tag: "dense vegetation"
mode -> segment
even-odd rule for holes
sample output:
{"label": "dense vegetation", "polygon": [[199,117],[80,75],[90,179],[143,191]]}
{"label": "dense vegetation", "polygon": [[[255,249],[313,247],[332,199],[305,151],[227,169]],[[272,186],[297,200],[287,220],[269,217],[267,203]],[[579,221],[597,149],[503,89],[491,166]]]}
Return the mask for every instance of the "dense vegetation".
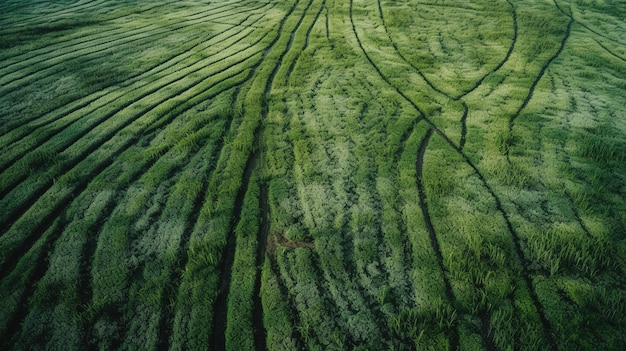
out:
{"label": "dense vegetation", "polygon": [[330,350],[617,350],[626,345],[626,2],[617,0],[276,0],[164,0],[0,0],[0,349],[13,349]]}

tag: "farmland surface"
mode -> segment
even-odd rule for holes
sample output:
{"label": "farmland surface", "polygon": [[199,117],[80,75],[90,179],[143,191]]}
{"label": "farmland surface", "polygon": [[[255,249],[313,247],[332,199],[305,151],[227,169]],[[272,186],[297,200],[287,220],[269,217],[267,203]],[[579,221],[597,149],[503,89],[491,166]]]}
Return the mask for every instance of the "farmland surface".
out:
{"label": "farmland surface", "polygon": [[301,350],[620,350],[626,345],[626,4],[621,0],[135,0],[0,0],[0,349],[5,350]]}

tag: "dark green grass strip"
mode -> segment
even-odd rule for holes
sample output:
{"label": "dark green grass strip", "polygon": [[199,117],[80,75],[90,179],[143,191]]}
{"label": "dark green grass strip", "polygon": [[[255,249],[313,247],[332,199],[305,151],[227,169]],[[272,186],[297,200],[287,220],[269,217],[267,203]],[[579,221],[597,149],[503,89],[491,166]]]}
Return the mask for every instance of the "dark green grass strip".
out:
{"label": "dark green grass strip", "polygon": [[254,334],[254,342],[256,351],[263,351],[267,350],[267,333],[264,326],[263,319],[263,310],[260,293],[261,293],[261,282],[262,270],[266,255],[267,244],[270,227],[269,218],[268,187],[265,183],[260,186],[259,200],[260,212],[260,222],[259,231],[257,235],[257,249],[255,261],[256,265],[256,276],[254,285],[253,306],[253,311],[252,315],[253,319]]}
{"label": "dark green grass strip", "polygon": [[[209,45],[213,46],[231,39],[235,36],[241,33],[235,30],[231,35],[216,42],[211,42],[210,40],[229,31],[234,30],[249,20],[252,15],[252,13],[234,26],[213,34],[184,51],[176,53],[151,67],[128,77],[120,86],[127,87],[138,82],[145,81],[147,82],[139,87],[149,85],[149,78],[156,76],[156,74],[170,68],[188,58],[197,50],[206,49]],[[45,113],[31,118],[21,118],[17,123],[8,123],[0,130],[0,134],[3,139],[3,144],[8,145],[24,138],[38,128],[53,122],[57,119],[87,106],[102,96],[98,96],[84,101],[78,100],[75,105],[68,110],[65,109],[65,105],[60,107],[49,113]],[[255,24],[261,20],[262,16],[253,21],[252,24]],[[102,88],[107,90],[115,84],[111,84]],[[38,120],[43,119],[33,124],[32,126],[27,124]],[[11,138],[5,137],[11,132]],[[5,164],[1,168],[9,168]],[[15,129],[21,127],[18,133]],[[239,42],[241,38],[231,44]],[[50,117],[44,119],[48,114]]]}
{"label": "dark green grass strip", "polygon": [[545,336],[548,341],[551,350],[558,350],[554,339],[552,326],[546,317],[545,312],[536,292],[528,271],[528,263],[520,244],[520,238],[514,229],[508,215],[504,210],[500,199],[488,184],[484,176],[467,156],[447,135],[437,128],[435,124],[426,117],[421,108],[400,90],[396,87],[392,85],[388,78],[383,75],[378,67],[369,56],[363,47],[355,28],[352,12],[352,2],[351,0],[350,15],[353,31],[357,39],[359,45],[363,53],[382,79],[393,89],[409,103],[423,116],[425,121],[430,125],[432,129],[444,139],[465,161],[476,173],[483,184],[495,201],[497,210],[502,214],[513,241],[516,253],[520,260],[522,265],[522,275],[530,294],[541,321]]}
{"label": "dark green grass strip", "polygon": [[[514,124],[516,119],[520,114],[522,110],[526,107],[532,98],[535,90],[539,82],[543,77],[546,71],[550,65],[554,60],[560,56],[571,33],[571,29],[574,22],[573,18],[569,16],[569,21],[567,27],[566,32],[561,41],[560,45],[558,49],[542,67],[537,76],[531,85],[529,91],[527,95],[520,106],[517,110],[509,119],[509,134],[512,135]],[[506,150],[506,158],[510,163],[509,156],[509,147]]]}
{"label": "dark green grass strip", "polygon": [[[45,71],[47,72],[51,70],[50,74],[56,74],[65,70],[70,62],[84,56],[92,56],[91,59],[101,59],[102,54],[110,51],[117,46],[122,44],[127,45],[146,40],[155,41],[159,35],[166,35],[180,30],[186,28],[201,24],[206,20],[210,21],[232,16],[233,14],[230,14],[219,17],[213,17],[207,16],[192,20],[187,23],[179,24],[169,27],[162,27],[117,39],[103,42],[91,47],[80,49],[80,53],[64,50],[58,55],[52,58],[46,58],[43,62],[55,61],[55,63],[42,67],[36,70],[31,70],[32,66],[26,66],[27,72],[11,78],[7,81],[2,80],[3,89],[7,89],[7,91],[2,91],[2,94],[6,94],[32,83],[34,79],[40,79],[40,77],[35,77],[31,79],[26,79]],[[250,11],[255,11],[267,5],[266,3],[261,3],[258,7],[235,14],[236,15]]]}
{"label": "dark green grass strip", "polygon": [[[182,280],[182,272],[187,264],[189,257],[187,253],[191,234],[200,214],[204,199],[203,194],[206,194],[208,188],[210,175],[215,171],[216,161],[221,151],[228,126],[232,125],[233,121],[232,116],[229,116],[229,120],[224,126],[217,141],[210,156],[211,166],[206,170],[202,187],[198,194],[193,201],[193,208],[189,217],[186,222],[186,226],[183,232],[178,251],[178,265],[174,267],[170,273],[170,285],[164,288],[164,292],[161,303],[162,314],[159,326],[159,342],[157,346],[157,350],[168,350],[170,339],[175,314],[174,305],[169,302],[175,299],[176,292],[178,291]],[[239,86],[249,80],[249,76],[238,83]]]}
{"label": "dark green grass strip", "polygon": [[[203,81],[210,79],[215,75],[220,74],[248,60],[261,52],[257,51],[227,66],[222,72],[218,72],[208,77],[201,77],[191,85],[182,88],[157,102],[151,104],[138,113],[132,118],[128,119],[116,127],[99,140],[83,150],[76,158],[67,161],[66,165],[62,166],[58,174],[51,175],[47,181],[30,195],[26,199],[22,199],[21,204],[12,204],[13,206],[8,209],[9,213],[7,213],[1,218],[3,222],[4,228],[0,230],[0,235],[4,234],[8,229],[36,198],[41,196],[53,183],[53,177],[58,176],[70,170],[72,164],[76,164],[82,161],[94,151],[119,132],[144,115],[153,110],[163,103],[184,93]],[[107,119],[143,98],[154,93],[163,87],[158,87],[144,93],[138,98],[125,104],[117,109],[106,114],[104,118]],[[27,175],[23,175],[19,181],[12,186],[9,184],[2,190],[2,194],[10,192],[12,188],[26,179]],[[85,130],[76,140],[84,137],[90,130]],[[228,59],[232,55],[211,63],[212,64]],[[176,109],[183,102],[179,102],[173,109]],[[231,78],[235,75],[232,74],[225,79]],[[177,81],[172,81],[166,85],[175,83]],[[197,71],[205,67],[201,67],[196,70]]]}
{"label": "dark green grass strip", "polygon": [[[422,173],[423,173],[423,163],[424,157],[428,144],[433,133],[433,129],[429,128],[420,145],[416,159],[416,183],[419,195],[419,205],[421,209],[425,224],[428,231],[432,248],[435,254],[444,283],[446,297],[450,304],[454,306],[456,300],[447,273],[447,271],[443,262],[443,257],[438,238],[433,226],[428,207]],[[457,350],[459,347],[459,338],[458,327],[451,330],[449,350]]]}
{"label": "dark green grass strip", "polygon": [[[0,163],[0,167],[7,169],[27,153],[32,151],[53,137],[58,133],[67,128],[71,125],[80,123],[82,117],[76,120],[71,120],[66,123],[58,123],[58,126],[51,126],[47,123],[45,126],[47,134],[43,138],[37,139],[36,144],[33,140],[31,147],[19,153],[7,151],[9,155],[5,158],[4,155]],[[158,66],[158,70],[148,75],[143,73],[138,74],[129,82],[123,84],[127,86],[135,82],[139,84],[134,90],[147,86],[153,83],[146,78],[154,77],[156,73],[160,72],[172,66],[177,63],[182,62],[185,58],[191,55],[186,53],[200,46],[206,46],[205,42],[199,42],[184,53],[177,55],[172,58],[176,57],[177,61],[167,62],[163,64],[156,65],[155,70]],[[231,39],[240,33],[235,32],[231,35],[216,42],[211,43],[211,45],[216,45]],[[230,43],[229,47],[238,43],[250,35],[253,32],[249,32]],[[67,114],[74,112],[89,104],[83,103],[78,106],[72,108]],[[27,142],[30,138],[26,139],[28,134],[21,136],[22,140],[16,142],[19,146],[22,142]],[[82,135],[77,138],[72,139],[68,138],[64,142],[68,145],[85,135]],[[169,83],[160,85],[155,89],[160,89],[176,81],[170,79]],[[154,92],[154,88],[143,95],[141,95],[136,99],[140,99]],[[199,67],[195,70],[189,72],[190,75],[209,66]],[[232,27],[210,37],[213,38],[234,28]],[[177,72],[173,72],[161,78],[176,76]],[[190,62],[186,67],[190,67],[201,61]],[[219,53],[215,53],[204,58],[205,60],[218,54]],[[129,105],[123,105],[116,111],[118,112]],[[31,133],[37,129],[33,128],[26,128],[27,132],[30,129]],[[0,197],[6,195],[0,189]],[[259,18],[252,23],[255,23],[261,19]],[[57,121],[55,119],[49,122],[52,123]],[[219,62],[219,60],[211,63],[211,64]],[[178,56],[184,56],[179,59]],[[152,69],[145,72],[151,72]],[[260,41],[256,41],[253,45]]]}
{"label": "dark green grass strip", "polygon": [[[250,154],[245,166],[241,184],[236,196],[233,215],[222,259],[219,265],[221,274],[218,285],[218,293],[214,305],[213,327],[210,340],[209,350],[221,351],[225,349],[225,337],[228,309],[227,298],[231,283],[232,271],[232,266],[234,261],[235,245],[235,230],[240,219],[243,204],[243,200],[258,157],[257,150],[253,150]],[[299,2],[296,0],[290,9],[279,23],[276,35],[272,41],[264,51],[263,57],[260,64],[264,63],[267,56],[272,50],[283,34],[283,27],[285,22],[291,15]],[[279,58],[278,62],[273,69],[265,85],[264,96],[266,97],[271,88],[271,84],[282,61],[282,59],[288,50],[289,44]],[[258,147],[260,140],[261,126],[257,126],[254,132],[254,138],[253,145]],[[267,102],[261,102],[262,106],[262,120],[267,114]],[[251,78],[259,66],[255,66],[251,72]]]}
{"label": "dark green grass strip", "polygon": [[[135,134],[122,143],[120,147],[109,157],[102,160],[99,164],[95,165],[92,172],[80,179],[74,187],[74,191],[61,199],[57,199],[55,204],[53,205],[50,213],[44,216],[38,225],[33,223],[35,230],[30,235],[25,233],[25,239],[14,249],[9,252],[5,252],[5,260],[0,263],[2,266],[0,279],[2,279],[12,270],[19,259],[38,238],[37,233],[42,233],[45,228],[57,217],[70,202],[75,194],[78,194],[85,189],[92,177],[102,172],[104,169],[112,164],[116,156],[120,154],[127,148],[139,140],[140,134]],[[243,72],[243,71],[236,71],[215,84],[234,78]],[[177,111],[184,105],[180,104],[171,114],[165,118],[172,121],[177,115]],[[95,151],[90,148],[84,155],[88,155]],[[28,208],[31,203],[27,203],[24,207]],[[111,133],[107,139],[110,139],[114,133]],[[52,187],[52,180],[47,185]]]}

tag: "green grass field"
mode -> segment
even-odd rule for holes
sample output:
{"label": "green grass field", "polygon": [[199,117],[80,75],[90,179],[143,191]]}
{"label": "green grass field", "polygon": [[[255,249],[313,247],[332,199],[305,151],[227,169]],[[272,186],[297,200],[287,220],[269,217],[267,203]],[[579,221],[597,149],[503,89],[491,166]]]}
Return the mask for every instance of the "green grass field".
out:
{"label": "green grass field", "polygon": [[0,0],[0,350],[489,350],[622,350],[626,344],[626,4],[621,0],[216,0]]}

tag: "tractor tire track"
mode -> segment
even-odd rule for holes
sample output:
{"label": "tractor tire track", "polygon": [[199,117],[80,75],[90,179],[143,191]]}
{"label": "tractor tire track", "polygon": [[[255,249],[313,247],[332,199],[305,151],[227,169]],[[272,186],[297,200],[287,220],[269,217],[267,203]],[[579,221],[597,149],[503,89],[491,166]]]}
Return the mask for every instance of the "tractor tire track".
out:
{"label": "tractor tire track", "polygon": [[429,80],[418,67],[417,67],[402,54],[388,29],[381,3],[381,0],[377,0],[379,16],[386,34],[395,51],[402,60],[413,69],[428,86],[436,92],[453,100],[461,103],[463,109],[463,113],[460,120],[461,126],[461,135],[458,148],[463,149],[466,141],[467,129],[466,123],[469,110],[466,102],[461,99],[478,88],[486,78],[497,71],[509,60],[512,53],[517,42],[518,30],[517,17],[517,13],[513,5],[510,0],[506,0],[511,9],[513,24],[513,36],[511,43],[505,56],[495,67],[480,78],[470,89],[455,96],[445,92]]}
{"label": "tractor tire track", "polygon": [[[225,15],[221,17],[204,17],[190,21],[186,24],[179,25],[168,28],[163,28],[159,27],[155,29],[108,41],[86,48],[67,53],[64,52],[51,58],[45,58],[43,61],[48,65],[35,70],[31,70],[32,64],[26,67],[27,71],[22,74],[17,74],[19,71],[13,74],[9,74],[0,79],[0,83],[3,87],[3,91],[0,92],[4,95],[30,84],[34,81],[44,79],[39,75],[44,74],[51,76],[65,70],[68,65],[75,60],[82,57],[91,57],[87,61],[101,58],[101,54],[113,50],[116,46],[129,44],[150,39],[154,40],[160,35],[166,35],[197,24],[192,22],[202,23],[206,19],[219,19],[225,17],[229,17],[229,15]],[[255,11],[266,6],[266,3],[262,3],[256,8],[247,11]],[[247,12],[244,11],[236,14],[237,15]]]}
{"label": "tractor tire track", "polygon": [[220,275],[217,296],[214,302],[213,327],[210,339],[209,350],[216,351],[226,350],[226,341],[225,337],[228,312],[228,296],[231,285],[232,271],[236,248],[236,229],[240,220],[244,200],[253,171],[256,165],[256,158],[250,156],[247,161],[242,178],[241,186],[238,191],[235,200],[233,214],[230,223],[230,228],[219,266]]}
{"label": "tractor tire track", "polygon": [[[113,135],[127,126],[136,119],[149,112],[166,102],[177,97],[186,92],[195,86],[210,79],[216,75],[223,74],[224,71],[244,62],[260,52],[257,51],[238,61],[218,70],[218,68],[216,73],[204,77],[197,78],[186,86],[170,93],[165,97],[155,103],[151,103],[148,108],[142,110],[140,114],[135,114],[133,118],[128,118],[121,123],[114,127],[113,132],[110,132],[108,137],[100,138],[100,142],[96,141],[88,146],[89,150],[81,152],[79,157],[79,161],[87,157],[88,153],[94,150],[104,143]],[[180,78],[176,78],[165,84],[155,87],[125,103],[121,106],[91,122],[96,124],[93,128],[81,131],[71,139],[67,140],[67,136],[63,137],[62,141],[55,151],[60,154],[78,141],[82,139],[93,130],[119,113],[135,104],[140,104],[142,99],[147,99],[160,90],[172,85],[180,84]],[[0,189],[0,194],[4,197],[13,189],[27,178],[28,174],[18,175],[13,179],[5,180],[4,188]],[[240,53],[235,54],[219,59],[196,68],[189,72],[185,73],[185,77],[189,76],[203,69],[212,68],[214,64],[224,61]],[[66,171],[62,165],[59,165],[61,173],[54,173],[52,177],[60,175]],[[0,217],[0,221],[6,220],[7,215]],[[254,44],[243,50],[247,51],[253,48]],[[262,37],[257,41],[259,42],[265,37]],[[68,163],[74,160],[67,160]]]}
{"label": "tractor tire track", "polygon": [[[105,209],[98,217],[88,231],[96,233],[95,235],[88,237],[83,250],[83,259],[80,265],[80,271],[78,284],[80,295],[80,306],[79,315],[85,315],[88,304],[92,301],[91,294],[92,290],[91,283],[91,263],[102,224],[110,215],[116,207],[115,201],[110,200]],[[46,240],[46,246],[48,249],[41,252],[51,252],[54,245],[64,230],[70,204],[74,201],[72,198],[66,198],[56,207],[58,210],[58,215],[48,216],[39,226],[34,232],[38,232],[47,228],[59,218],[61,222]],[[37,266],[29,280],[30,286],[22,296],[23,303],[13,315],[11,326],[19,326],[27,314],[26,306],[28,301],[34,292],[34,288],[41,279],[47,270],[47,260],[41,258],[37,260]],[[130,184],[147,172],[160,158],[147,159],[145,164],[129,177]],[[98,176],[94,176],[85,178],[80,185],[76,187],[75,192],[79,200],[82,195],[93,178]],[[233,87],[229,86],[202,98],[211,99]],[[104,165],[100,167],[102,171],[96,173],[101,174],[104,170],[113,165],[112,161],[111,164]],[[155,138],[157,134],[155,130],[150,138]],[[173,145],[164,151],[164,154],[175,146]],[[16,262],[22,255],[17,254],[15,258]],[[190,106],[186,109],[179,112],[182,113],[194,106]],[[20,332],[17,329],[13,332]]]}
{"label": "tractor tire track", "polygon": [[254,341],[256,351],[260,351],[267,350],[267,332],[264,326],[263,319],[263,310],[261,298],[261,280],[263,264],[267,256],[267,251],[268,239],[270,228],[270,210],[268,200],[268,187],[266,183],[263,183],[260,188],[259,200],[260,216],[260,221],[259,230],[257,234],[257,249],[255,261],[256,267],[256,275],[254,287],[253,302],[253,311],[252,315],[253,319]]}
{"label": "tractor tire track", "polygon": [[[81,114],[73,120],[66,115],[50,122],[54,124],[61,120],[68,119],[65,123],[59,123],[59,126],[55,126],[45,125],[48,135],[43,137],[35,136],[27,139],[27,135],[23,135],[21,140],[13,145],[13,148],[19,149],[22,144],[26,144],[26,147],[21,147],[21,152],[16,154],[10,149],[6,150],[2,160],[0,160],[0,166],[6,169],[12,166],[15,162],[26,154],[32,151],[52,138],[57,134],[74,124],[80,123],[81,120],[87,119],[86,111],[81,111]],[[220,61],[211,61],[202,66],[191,68],[201,64],[201,59],[188,64],[185,68],[179,69],[164,76],[160,76],[156,74],[142,75],[130,84],[137,83],[132,89],[135,91],[140,91],[140,89],[151,85],[158,84],[155,79],[161,80],[168,79],[160,85],[139,96],[137,99],[143,98],[155,92],[155,89],[161,89],[175,83],[177,78],[182,74],[191,75]],[[236,40],[232,40],[226,50],[249,36],[253,32],[248,32]],[[231,39],[235,34],[211,44],[216,45]],[[102,105],[96,108],[105,107],[117,99],[106,101]],[[78,140],[65,138],[64,142],[68,145]],[[176,62],[169,63],[164,69],[173,66],[174,64],[182,62],[184,58]],[[110,95],[117,94],[119,98],[123,96],[120,92],[110,92],[105,95]],[[204,58],[205,61],[222,52],[217,52]],[[247,48],[247,49],[256,44],[261,40],[258,40]],[[122,109],[129,106],[123,104]],[[93,110],[88,113],[98,112]],[[233,56],[238,53],[225,58],[226,59]],[[191,55],[185,55],[187,58]],[[96,121],[90,121],[92,124]],[[30,147],[27,146],[30,141]],[[117,112],[121,111],[118,108]],[[0,195],[4,193],[0,192]]]}
{"label": "tractor tire track", "polygon": [[[419,195],[419,205],[421,209],[425,224],[429,234],[431,245],[437,259],[438,265],[444,282],[446,298],[451,305],[455,306],[456,300],[447,274],[447,270],[444,264],[441,250],[438,238],[431,220],[426,197],[425,188],[423,182],[423,165],[424,157],[428,144],[433,133],[433,129],[429,128],[420,145],[416,159],[416,183]],[[455,327],[449,336],[449,350],[458,350],[460,344],[458,327]]]}
{"label": "tractor tire track", "polygon": [[[544,308],[539,299],[530,275],[529,269],[530,265],[521,247],[519,234],[515,231],[507,213],[503,208],[501,200],[487,183],[486,179],[478,169],[464,153],[457,149],[457,152],[462,156],[465,161],[474,171],[485,188],[494,200],[496,204],[496,208],[502,215],[514,245],[514,250],[520,261],[522,270],[521,274],[534,306],[537,311],[544,333],[546,339],[550,350],[557,351],[558,349],[554,336],[553,328],[546,316]],[[454,146],[448,140],[448,144],[452,147]]]}
{"label": "tractor tire track", "polygon": [[[112,164],[115,158],[131,145],[139,140],[140,132],[134,134],[129,138],[108,157],[102,158],[105,160],[95,164],[92,172],[79,181],[73,188],[73,192],[67,193],[61,198],[55,199],[56,203],[49,207],[53,208],[48,215],[44,215],[39,224],[30,222],[26,225],[30,227],[35,227],[35,230],[28,230],[27,232],[36,234],[31,235],[25,234],[27,238],[23,238],[16,249],[11,249],[5,245],[11,245],[10,242],[15,242],[16,238],[8,239],[9,243],[2,242],[4,251],[7,255],[1,263],[3,275],[0,279],[3,279],[5,274],[12,270],[19,258],[32,244],[38,240],[38,235],[35,233],[41,233],[54,218],[58,217],[61,212],[70,202],[73,196],[82,192],[86,187],[89,181],[87,178],[94,177],[102,172],[104,169]],[[232,73],[212,86],[215,86],[229,79],[234,78],[246,70]],[[174,113],[166,117],[169,121],[174,120],[178,114]],[[49,181],[47,185],[51,186],[53,182]],[[91,154],[91,149],[87,154]],[[11,227],[15,226],[12,223]],[[195,95],[197,96],[203,93]]]}
{"label": "tractor tire track", "polygon": [[[157,77],[162,78],[158,74],[174,67],[175,65],[183,62],[191,57],[197,51],[205,50],[230,40],[242,32],[236,31],[237,27],[248,21],[252,14],[237,24],[220,32],[216,33],[192,46],[186,51],[177,53],[169,57],[162,62],[156,64],[152,67],[128,77],[128,79],[120,87],[127,88],[132,87],[133,90],[146,86]],[[115,94],[117,92],[111,90],[114,84],[102,88],[101,91],[95,92],[87,97],[80,98],[78,104],[66,111],[64,109],[67,105],[60,106],[53,111],[30,119],[21,119],[16,123],[8,123],[3,130],[8,132],[0,137],[2,144],[7,145],[11,144],[33,132],[38,127],[46,125],[87,106],[101,97],[105,95]],[[226,37],[213,42],[213,39],[232,30],[234,32]],[[191,67],[200,61],[198,60],[186,64],[185,68]],[[262,16],[253,21],[252,24],[259,22],[262,18]],[[244,38],[240,38],[232,43],[231,46],[243,39]],[[171,72],[162,77],[170,76],[174,73]],[[216,55],[214,54],[205,58],[205,59]],[[26,124],[33,122],[32,126]],[[184,69],[179,69],[176,71],[181,71]],[[18,125],[23,127],[18,129]],[[136,84],[140,84],[137,86],[132,86]],[[92,95],[96,95],[95,99]],[[0,166],[4,168],[7,166]]]}
{"label": "tractor tire track", "polygon": [[611,55],[616,58],[624,62],[626,62],[626,58],[623,57],[617,54],[607,47],[598,41],[599,40],[594,39],[595,42],[603,49]]}
{"label": "tractor tire track", "polygon": [[[164,185],[167,189],[162,197],[152,193],[143,205],[143,209],[136,214],[136,218],[144,215],[147,208],[150,203],[161,202],[164,206],[159,206],[158,210],[150,214],[150,222],[155,223],[151,225],[148,231],[158,229],[160,223],[162,223],[163,213],[166,209],[167,204],[171,197],[175,187],[180,180],[183,172],[188,167],[192,167],[193,158],[197,154],[192,151],[187,151],[179,158],[185,160],[173,165],[167,165],[168,169],[163,176],[158,186]],[[165,286],[160,286],[161,300],[158,308],[159,318],[159,323],[157,327],[159,338],[154,346],[158,346],[162,340],[169,341],[169,334],[167,328],[161,329],[165,321],[163,317],[163,307],[169,301],[165,299],[169,296]],[[133,340],[137,335],[129,335],[130,330],[128,321],[132,319],[134,312],[127,309],[123,314],[130,318],[121,318],[124,322],[123,334],[116,336],[124,346],[128,340]],[[204,148],[209,142],[211,126],[206,126],[196,131],[198,136],[197,144],[200,148]],[[137,268],[136,272],[142,269],[150,269],[150,267],[166,272],[166,274],[172,274],[170,267],[150,260],[147,260],[141,263],[141,268]],[[142,283],[130,283],[124,287],[126,295],[135,288],[142,289]],[[152,172],[152,167],[157,165],[162,156],[148,168],[140,173],[142,178]],[[142,238],[132,237],[129,243],[129,247],[133,245],[133,240]],[[231,85],[219,93],[222,93],[233,88]],[[176,146],[170,148],[161,154],[165,155]],[[217,154],[220,150],[214,150],[213,155]],[[182,244],[182,236],[177,248]],[[223,134],[218,139],[218,143],[221,138]],[[130,308],[137,308],[137,305]],[[165,334],[160,334],[162,330]],[[207,98],[211,99],[215,96]],[[142,181],[140,177],[138,181]],[[199,134],[206,133],[206,135]]]}
{"label": "tractor tire track", "polygon": [[[290,45],[288,45],[279,57],[277,62],[267,80],[265,86],[261,103],[261,119],[254,131],[253,149],[250,153],[244,169],[241,185],[236,195],[230,229],[219,267],[221,273],[219,279],[217,296],[214,303],[213,318],[213,328],[211,334],[209,349],[218,351],[225,350],[225,337],[228,309],[227,299],[231,284],[232,269],[236,247],[235,230],[239,222],[243,206],[243,202],[251,177],[259,158],[260,138],[263,122],[268,112],[267,99],[274,78]],[[284,33],[283,28],[286,21],[292,14],[300,2],[296,0],[292,6],[279,23],[275,37],[263,52],[263,56],[258,65],[250,71],[250,78],[254,77],[257,70],[264,62]],[[255,345],[263,342],[255,338]],[[256,290],[253,295],[259,295],[260,291]],[[288,35],[293,36],[294,30]],[[260,199],[261,203],[268,200]],[[266,185],[261,184],[261,188]],[[256,245],[261,245],[258,241]],[[257,270],[257,275],[261,273]]]}
{"label": "tractor tire track", "polygon": [[[224,127],[221,132],[213,149],[208,162],[209,166],[201,172],[205,174],[201,189],[193,201],[193,208],[188,218],[185,219],[186,226],[182,232],[183,234],[180,241],[178,251],[178,264],[170,270],[170,285],[163,289],[164,293],[161,302],[161,309],[162,313],[159,325],[159,342],[157,346],[157,350],[167,350],[172,332],[175,316],[174,305],[169,302],[173,301],[182,281],[182,273],[188,261],[189,257],[187,253],[189,246],[190,238],[193,227],[197,221],[205,198],[203,196],[207,192],[209,183],[208,180],[215,170],[217,164],[217,160],[222,148],[227,129],[232,123],[232,116],[230,116],[228,122],[224,123]],[[248,81],[244,79],[242,83]]]}
{"label": "tractor tire track", "polygon": [[287,306],[287,311],[290,318],[290,322],[293,327],[291,331],[291,337],[295,342],[297,346],[297,350],[304,350],[305,343],[298,327],[302,325],[301,316],[293,302],[293,297],[289,295],[289,291],[280,273],[280,269],[277,261],[275,252],[268,252],[268,257],[270,264],[270,270],[276,279],[279,291]]}
{"label": "tractor tire track", "polygon": [[558,1],[557,0],[553,0],[554,3],[558,10],[564,15],[568,17],[573,21],[590,32],[606,40],[610,41],[614,43],[622,46],[626,45],[626,43],[619,42],[618,40],[609,37],[602,33],[600,33],[594,29],[591,28],[586,24],[574,18],[573,12],[571,9],[571,4],[570,7],[570,12],[568,13],[560,6]]}
{"label": "tractor tire track", "polygon": [[386,78],[364,49],[355,27],[352,12],[352,6],[353,0],[350,0],[350,17],[353,31],[358,43],[359,47],[375,70],[384,81],[410,104],[412,105],[430,127],[454,150],[461,156],[464,160],[476,173],[483,185],[494,199],[496,203],[496,208],[502,215],[507,225],[508,230],[513,240],[516,253],[519,258],[522,265],[522,275],[536,310],[538,312],[545,336],[548,341],[551,350],[558,350],[553,334],[553,329],[545,314],[544,308],[540,302],[529,274],[528,269],[529,264],[521,249],[520,238],[514,229],[510,220],[507,212],[505,212],[500,199],[489,185],[483,175],[464,152],[443,132],[431,121],[427,118],[422,109],[399,89],[392,84],[387,77]]}
{"label": "tractor tire track", "polygon": [[[41,235],[45,242],[39,252],[33,255],[41,256],[37,259],[36,258],[34,267],[26,272],[33,278],[27,280],[27,283],[22,292],[18,303],[12,306],[13,310],[9,313],[4,312],[7,319],[3,329],[0,329],[0,332],[3,336],[0,345],[7,350],[13,349],[21,330],[21,326],[22,322],[26,317],[28,313],[29,300],[36,290],[38,282],[44,275],[47,270],[47,261],[44,257],[46,253],[53,249],[55,239],[54,234],[46,232]],[[63,225],[58,220],[50,222],[49,230],[54,232],[58,231],[58,227]],[[7,278],[3,276],[1,280]]]}
{"label": "tractor tire track", "polygon": [[[284,82],[286,86],[290,80],[292,74],[295,66],[303,51],[305,51],[309,44],[310,35],[314,26],[316,23],[320,15],[326,4],[326,0],[323,0],[321,5],[314,19],[309,26],[306,32],[305,37],[305,42],[303,46],[298,51],[295,58],[291,62],[287,70],[286,78]],[[294,37],[291,38],[291,44],[293,41]],[[305,12],[310,8],[308,6]],[[312,2],[308,3],[312,5]],[[300,23],[298,26],[299,27]]]}
{"label": "tractor tire track", "polygon": [[[560,45],[558,49],[542,67],[537,76],[531,85],[529,91],[527,95],[520,106],[514,114],[509,118],[509,122],[508,127],[509,135],[512,135],[515,122],[516,119],[528,104],[532,98],[535,90],[539,82],[543,77],[546,71],[553,61],[559,57],[563,50],[567,41],[571,34],[572,26],[574,22],[573,17],[568,17],[569,21],[567,27],[566,32],[560,43]],[[505,157],[510,164],[509,152],[510,148],[506,148]]]}
{"label": "tractor tire track", "polygon": [[454,100],[459,100],[472,92],[482,85],[483,81],[492,74],[498,71],[505,63],[509,61],[512,54],[517,43],[518,39],[518,25],[517,12],[514,6],[511,2],[511,0],[506,0],[511,10],[512,19],[513,23],[513,36],[511,40],[511,43],[505,56],[493,69],[488,72],[483,76],[468,90],[464,92],[457,96],[453,97]]}

